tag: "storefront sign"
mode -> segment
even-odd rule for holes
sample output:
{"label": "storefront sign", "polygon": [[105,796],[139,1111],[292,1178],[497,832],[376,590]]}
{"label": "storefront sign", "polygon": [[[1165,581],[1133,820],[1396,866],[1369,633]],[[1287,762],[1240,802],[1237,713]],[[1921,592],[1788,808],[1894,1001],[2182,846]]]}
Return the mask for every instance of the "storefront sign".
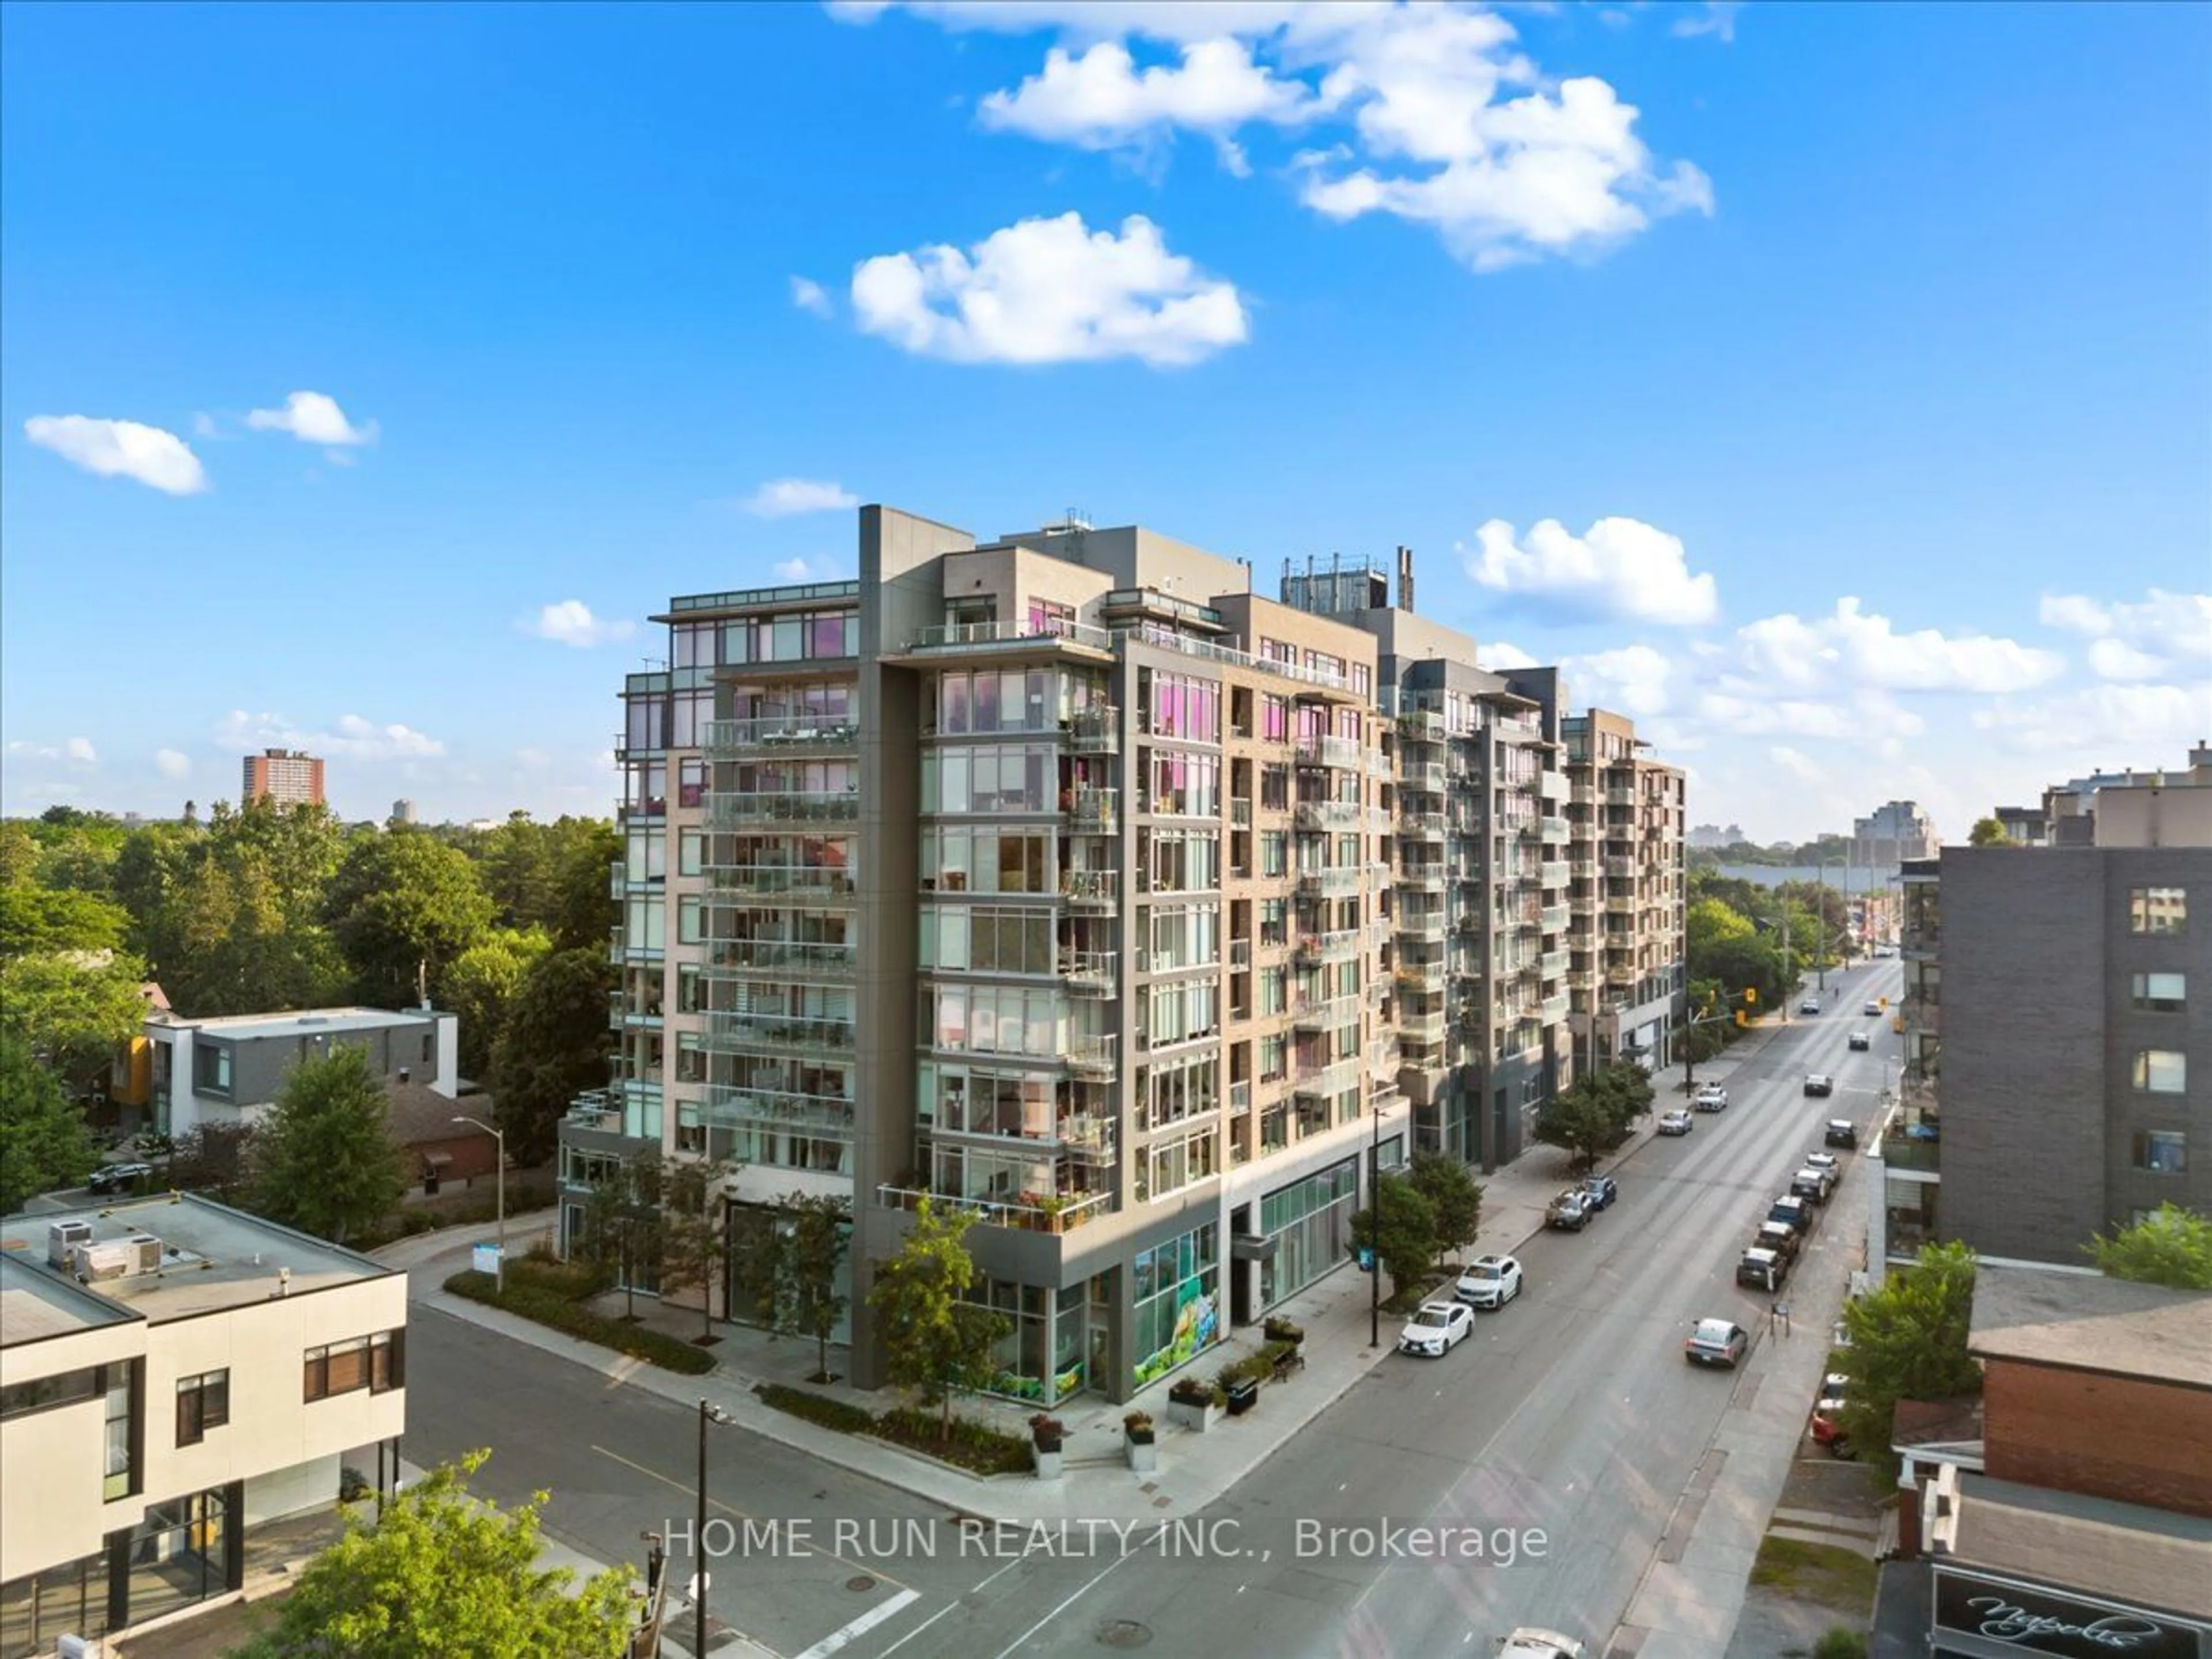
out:
{"label": "storefront sign", "polygon": [[1969,1634],[2010,1650],[2069,1659],[2108,1659],[2112,1656],[2130,1656],[2132,1659],[2198,1659],[2206,1627],[2188,1620],[2051,1589],[1939,1566],[1935,1569],[1935,1620],[1939,1641],[1943,1632]]}

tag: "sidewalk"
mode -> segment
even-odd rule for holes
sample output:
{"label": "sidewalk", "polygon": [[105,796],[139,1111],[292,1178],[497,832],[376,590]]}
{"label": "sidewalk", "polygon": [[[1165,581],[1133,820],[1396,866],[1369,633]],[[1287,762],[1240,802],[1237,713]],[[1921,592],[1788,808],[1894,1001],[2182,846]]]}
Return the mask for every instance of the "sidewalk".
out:
{"label": "sidewalk", "polygon": [[[681,1376],[445,1292],[443,1279],[468,1264],[468,1247],[490,1236],[489,1229],[471,1228],[401,1241],[375,1253],[389,1265],[411,1272],[410,1298],[691,1407],[702,1397],[751,1431],[951,1510],[989,1520],[1152,1519],[1199,1511],[1235,1485],[1391,1352],[1401,1317],[1382,1315],[1380,1347],[1370,1347],[1370,1279],[1348,1264],[1273,1310],[1304,1327],[1303,1372],[1264,1387],[1258,1407],[1201,1433],[1170,1424],[1165,1408],[1172,1376],[1151,1385],[1125,1405],[1081,1395],[1054,1412],[1068,1430],[1062,1480],[1047,1483],[1025,1474],[978,1478],[884,1442],[825,1429],[764,1406],[750,1391],[757,1382],[784,1383],[878,1412],[904,1398],[898,1392],[815,1384],[816,1345],[717,1322],[716,1370],[696,1378]],[[1480,1180],[1484,1190],[1478,1238],[1465,1255],[1513,1251],[1541,1229],[1547,1203],[1572,1176],[1568,1153],[1539,1146],[1512,1164]],[[1130,1472],[1121,1453],[1121,1418],[1136,1408],[1152,1412],[1158,1425],[1158,1468],[1147,1475]],[[961,1413],[1019,1435],[1038,1406],[969,1396],[957,1402]],[[1697,1072],[1698,1079],[1723,1081],[1764,1048],[1776,1026],[1759,1028]],[[688,1340],[700,1331],[699,1311],[638,1298],[643,1323]],[[1210,1377],[1223,1365],[1264,1346],[1257,1327],[1237,1331],[1186,1372]],[[1650,1116],[1600,1168],[1616,1169],[1651,1136]],[[542,1222],[509,1223],[511,1249],[543,1231]],[[1680,1085],[1658,1077],[1655,1115]],[[848,1367],[846,1351],[832,1346],[832,1370]]]}

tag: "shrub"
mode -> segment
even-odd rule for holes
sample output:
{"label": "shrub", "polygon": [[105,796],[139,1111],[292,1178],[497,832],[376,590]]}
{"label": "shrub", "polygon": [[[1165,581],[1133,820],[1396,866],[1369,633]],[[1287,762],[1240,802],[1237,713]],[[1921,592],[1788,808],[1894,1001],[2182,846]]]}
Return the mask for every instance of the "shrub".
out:
{"label": "shrub", "polygon": [[714,1358],[681,1339],[603,1316],[567,1297],[537,1286],[511,1284],[501,1295],[492,1276],[464,1270],[445,1280],[447,1291],[528,1319],[579,1339],[621,1352],[674,1370],[697,1376],[714,1370]]}
{"label": "shrub", "polygon": [[1028,1424],[1034,1443],[1040,1451],[1054,1451],[1060,1449],[1065,1439],[1065,1425],[1048,1413],[1040,1413],[1029,1418]]}
{"label": "shrub", "polygon": [[1194,1376],[1184,1376],[1172,1384],[1170,1392],[1170,1399],[1178,1404],[1197,1407],[1224,1403],[1218,1386]]}
{"label": "shrub", "polygon": [[1006,1434],[966,1418],[953,1417],[950,1439],[941,1436],[939,1416],[931,1411],[900,1407],[881,1413],[870,1431],[879,1437],[917,1449],[982,1474],[1028,1473],[1031,1466],[1030,1442],[1021,1437]]}
{"label": "shrub", "polygon": [[762,1383],[754,1386],[753,1393],[771,1407],[838,1431],[848,1433],[868,1433],[874,1428],[875,1418],[863,1407],[836,1399],[779,1384]]}
{"label": "shrub", "polygon": [[1812,1659],[1867,1659],[1869,1646],[1867,1637],[1863,1633],[1844,1626],[1833,1626],[1825,1632],[1812,1651]]}
{"label": "shrub", "polygon": [[1303,1343],[1304,1333],[1302,1328],[1294,1322],[1284,1317],[1269,1316],[1263,1323],[1264,1337],[1270,1342]]}
{"label": "shrub", "polygon": [[1155,1438],[1154,1420],[1149,1413],[1136,1411],[1126,1415],[1123,1420],[1126,1433],[1132,1443],[1140,1444],[1152,1443]]}

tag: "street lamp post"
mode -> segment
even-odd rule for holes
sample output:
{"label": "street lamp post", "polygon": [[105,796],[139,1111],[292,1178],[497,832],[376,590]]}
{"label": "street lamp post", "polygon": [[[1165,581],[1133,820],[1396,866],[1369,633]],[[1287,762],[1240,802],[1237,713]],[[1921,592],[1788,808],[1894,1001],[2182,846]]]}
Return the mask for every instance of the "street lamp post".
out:
{"label": "street lamp post", "polygon": [[1825,961],[1827,932],[1826,918],[1826,869],[1828,860],[1825,856],[1819,860],[1816,906],[1818,915],[1818,923],[1815,939],[1815,951],[1817,990],[1825,995]]}
{"label": "street lamp post", "polygon": [[504,1135],[501,1130],[473,1116],[460,1115],[453,1118],[453,1122],[473,1125],[493,1136],[496,1144],[496,1202],[498,1258],[495,1267],[495,1292],[504,1294],[504,1267],[507,1251],[504,1199]]}
{"label": "street lamp post", "polygon": [[707,1652],[708,1594],[709,1580],[705,1564],[704,1529],[708,1518],[707,1471],[708,1427],[710,1422],[729,1425],[737,1420],[703,1398],[699,1401],[696,1522],[693,1549],[693,1582],[690,1587],[694,1601],[695,1618],[694,1654],[703,1658]]}
{"label": "street lamp post", "polygon": [[1370,1348],[1379,1347],[1379,1284],[1381,1266],[1379,1248],[1381,1227],[1380,1165],[1379,1162],[1382,1109],[1379,1102],[1374,1104],[1370,1147]]}

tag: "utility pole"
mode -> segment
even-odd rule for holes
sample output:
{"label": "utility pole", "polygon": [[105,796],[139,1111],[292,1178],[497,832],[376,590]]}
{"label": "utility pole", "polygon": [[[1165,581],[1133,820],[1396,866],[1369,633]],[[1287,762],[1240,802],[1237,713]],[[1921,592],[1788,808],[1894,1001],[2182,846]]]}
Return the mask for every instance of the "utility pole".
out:
{"label": "utility pole", "polygon": [[1382,1113],[1378,1103],[1373,1110],[1370,1152],[1370,1348],[1379,1347],[1379,1285],[1381,1265],[1379,1245],[1382,1222],[1380,1210],[1380,1127]]}
{"label": "utility pole", "polygon": [[1824,857],[1819,861],[1816,904],[1819,922],[1815,947],[1817,989],[1825,995],[1825,961],[1827,929],[1826,919],[1826,866],[1828,860]]}

